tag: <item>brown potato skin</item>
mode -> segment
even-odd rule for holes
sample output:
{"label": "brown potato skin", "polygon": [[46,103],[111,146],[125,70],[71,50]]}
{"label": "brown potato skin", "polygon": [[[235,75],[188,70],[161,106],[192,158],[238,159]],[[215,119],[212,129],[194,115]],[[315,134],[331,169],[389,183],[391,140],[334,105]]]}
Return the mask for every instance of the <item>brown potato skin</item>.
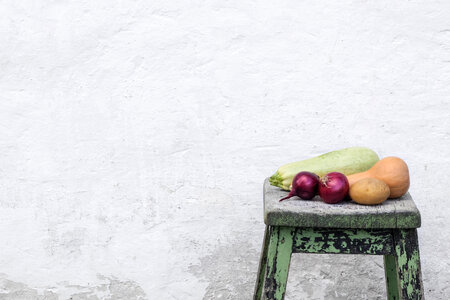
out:
{"label": "brown potato skin", "polygon": [[401,158],[395,157],[385,157],[376,163],[368,170],[364,172],[354,174],[347,176],[348,181],[350,186],[351,186],[358,181],[364,178],[375,178],[383,181],[389,186],[390,190],[390,194],[389,198],[397,198],[402,196],[408,191],[410,184],[409,170],[407,164]]}
{"label": "brown potato skin", "polygon": [[384,181],[374,178],[365,178],[356,182],[350,187],[349,194],[352,200],[360,204],[369,205],[374,205],[379,204],[385,201],[389,197],[390,193],[390,189],[388,185]]}

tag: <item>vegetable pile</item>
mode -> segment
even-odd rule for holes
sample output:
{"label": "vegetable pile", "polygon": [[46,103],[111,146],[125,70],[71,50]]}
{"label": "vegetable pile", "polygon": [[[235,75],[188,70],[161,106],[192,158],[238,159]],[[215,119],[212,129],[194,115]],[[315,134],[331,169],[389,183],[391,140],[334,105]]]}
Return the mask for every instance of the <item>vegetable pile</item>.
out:
{"label": "vegetable pile", "polygon": [[410,183],[408,166],[403,160],[397,157],[387,157],[380,160],[378,156],[373,150],[362,147],[353,147],[327,153],[314,158],[287,164],[281,167],[277,171],[269,180],[271,184],[290,191],[288,195],[279,201],[282,201],[296,196],[304,200],[312,200],[317,194],[325,202],[331,204],[338,203],[348,198],[359,204],[368,205],[380,204],[389,198],[398,198],[402,196],[408,191]]}

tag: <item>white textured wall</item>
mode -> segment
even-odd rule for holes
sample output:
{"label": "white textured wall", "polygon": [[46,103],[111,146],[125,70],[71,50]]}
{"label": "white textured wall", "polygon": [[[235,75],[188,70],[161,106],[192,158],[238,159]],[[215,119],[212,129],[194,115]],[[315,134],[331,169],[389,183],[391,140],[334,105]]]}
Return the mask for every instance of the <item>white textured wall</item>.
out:
{"label": "white textured wall", "polygon": [[[450,5],[448,1],[176,1],[2,1],[0,10],[0,299],[217,299],[251,299],[263,231],[261,192],[263,179],[273,173],[279,165],[348,146],[359,145],[371,147],[382,156],[397,155],[408,161],[412,178],[411,192],[422,214],[423,224],[419,232],[426,299],[450,299],[448,172],[450,168]],[[288,285],[287,299],[383,299],[385,294],[381,257],[295,255]]]}

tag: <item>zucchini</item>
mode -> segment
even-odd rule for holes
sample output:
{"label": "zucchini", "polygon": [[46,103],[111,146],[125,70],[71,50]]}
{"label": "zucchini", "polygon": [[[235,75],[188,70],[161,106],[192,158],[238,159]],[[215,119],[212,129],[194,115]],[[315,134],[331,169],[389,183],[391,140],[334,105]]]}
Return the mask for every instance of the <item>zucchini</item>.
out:
{"label": "zucchini", "polygon": [[372,167],[379,159],[378,155],[371,149],[364,147],[351,147],[326,153],[316,157],[286,164],[280,167],[275,174],[270,177],[269,181],[272,185],[277,186],[285,190],[289,190],[294,176],[302,171],[308,171],[316,174],[319,176],[323,176],[331,172],[339,172],[348,175],[366,171]]}

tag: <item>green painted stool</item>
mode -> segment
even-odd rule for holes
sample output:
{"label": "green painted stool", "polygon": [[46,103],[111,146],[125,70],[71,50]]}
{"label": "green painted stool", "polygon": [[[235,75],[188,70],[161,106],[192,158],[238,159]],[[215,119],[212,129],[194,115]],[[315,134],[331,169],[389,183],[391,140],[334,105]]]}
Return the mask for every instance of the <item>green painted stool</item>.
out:
{"label": "green painted stool", "polygon": [[368,254],[384,256],[385,273],[388,299],[424,299],[421,275],[419,249],[416,228],[420,227],[420,214],[411,197],[408,193],[399,199],[389,199],[381,205],[371,206],[358,205],[349,201],[333,205],[326,204],[316,198],[310,201],[299,200],[294,198],[280,202],[278,201],[286,195],[285,191],[270,185],[267,179],[264,184],[264,216],[266,227],[257,280],[253,299],[284,299],[291,256],[292,253]]}

